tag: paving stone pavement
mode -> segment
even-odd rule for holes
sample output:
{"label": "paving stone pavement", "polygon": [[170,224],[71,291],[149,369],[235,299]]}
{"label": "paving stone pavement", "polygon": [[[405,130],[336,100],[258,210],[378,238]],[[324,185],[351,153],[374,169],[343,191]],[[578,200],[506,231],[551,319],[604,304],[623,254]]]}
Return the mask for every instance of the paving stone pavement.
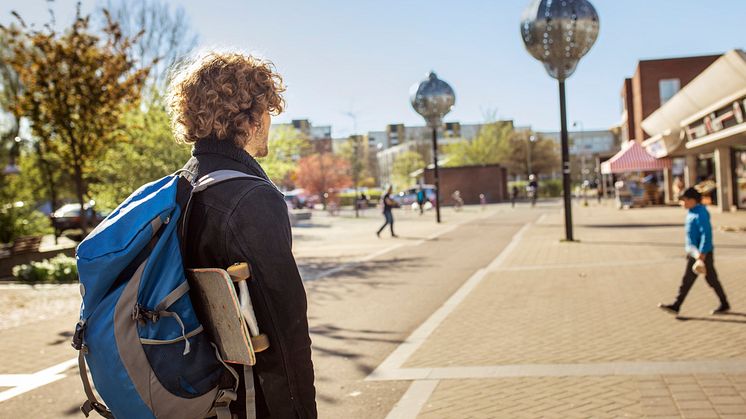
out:
{"label": "paving stone pavement", "polygon": [[[716,266],[734,310],[726,316],[712,316],[708,312],[717,306],[717,298],[701,277],[694,286],[678,319],[656,309],[657,302],[673,300],[684,268],[682,210],[672,207],[618,212],[604,207],[575,208],[577,244],[559,242],[564,232],[561,213],[550,214],[529,227],[517,245],[443,321],[402,367],[411,371],[439,371],[441,379],[418,413],[421,418],[488,418],[659,417],[746,418],[746,233],[720,231],[718,223],[733,225],[746,222],[744,214],[714,214]],[[515,372],[484,378],[468,377],[469,372],[504,366],[527,367],[533,371],[525,376]],[[737,367],[734,372],[709,370],[709,366],[720,361]],[[667,372],[641,376],[639,371],[664,365]],[[563,377],[561,371],[574,371]]]}

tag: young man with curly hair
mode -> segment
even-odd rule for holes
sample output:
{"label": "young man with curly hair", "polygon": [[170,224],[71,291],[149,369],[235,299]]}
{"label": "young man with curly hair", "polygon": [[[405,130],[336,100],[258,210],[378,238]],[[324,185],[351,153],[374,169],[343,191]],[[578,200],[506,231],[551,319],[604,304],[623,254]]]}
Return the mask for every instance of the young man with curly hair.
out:
{"label": "young man with curly hair", "polygon": [[[178,140],[193,145],[192,157],[184,167],[198,178],[215,171],[228,169],[242,172],[262,179],[241,178],[216,185],[195,196],[188,223],[188,234],[185,254],[187,267],[227,267],[237,262],[248,262],[251,267],[252,278],[249,287],[258,324],[270,339],[270,348],[258,354],[252,377],[242,377],[239,389],[244,389],[244,378],[253,379],[256,392],[256,417],[289,418],[315,418],[317,414],[305,291],[292,252],[292,239],[287,207],[283,196],[272,184],[264,171],[254,158],[268,155],[268,137],[271,115],[281,113],[284,105],[282,79],[270,62],[246,54],[213,52],[202,56],[180,69],[172,80],[169,93],[169,106],[174,130]],[[230,406],[239,417],[245,417],[245,397],[240,390],[239,399]]]}

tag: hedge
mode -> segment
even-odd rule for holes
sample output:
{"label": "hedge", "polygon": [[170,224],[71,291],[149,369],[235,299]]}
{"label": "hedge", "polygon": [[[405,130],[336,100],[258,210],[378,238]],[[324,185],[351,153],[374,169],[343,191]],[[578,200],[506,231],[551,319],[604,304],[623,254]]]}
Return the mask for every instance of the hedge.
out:
{"label": "hedge", "polygon": [[31,284],[52,283],[70,283],[78,281],[78,272],[75,258],[67,256],[62,253],[50,259],[45,259],[39,262],[33,262],[16,266],[12,270],[14,277],[23,282]]}

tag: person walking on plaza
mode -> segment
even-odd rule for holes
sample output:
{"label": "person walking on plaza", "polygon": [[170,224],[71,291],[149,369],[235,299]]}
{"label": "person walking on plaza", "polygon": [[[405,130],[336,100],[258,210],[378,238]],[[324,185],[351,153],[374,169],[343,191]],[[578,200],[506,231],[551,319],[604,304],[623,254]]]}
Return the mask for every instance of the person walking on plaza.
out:
{"label": "person walking on plaza", "polygon": [[683,192],[679,198],[684,208],[688,210],[686,218],[686,241],[687,263],[685,272],[675,301],[671,304],[659,304],[660,309],[677,315],[687,295],[699,274],[704,273],[708,285],[713,289],[720,301],[719,307],[712,311],[712,314],[722,314],[730,311],[730,306],[715,269],[714,262],[714,249],[712,239],[712,230],[709,213],[705,206],[701,204],[702,196],[695,188],[690,187]]}
{"label": "person walking on plaza", "polygon": [[381,200],[383,208],[383,213],[385,220],[384,224],[380,228],[376,233],[376,234],[380,239],[380,235],[387,225],[390,227],[391,235],[393,237],[398,237],[394,232],[394,221],[392,211],[393,208],[397,206],[396,202],[391,198],[392,190],[392,186],[388,186],[384,195]]}
{"label": "person walking on plaza", "polygon": [[[252,377],[245,377],[239,368],[238,399],[229,405],[237,418],[251,417],[254,406],[257,418],[317,418],[317,412],[305,290],[292,251],[292,238],[287,206],[282,193],[277,190],[255,158],[267,156],[271,116],[282,112],[284,105],[282,80],[271,62],[246,54],[210,52],[197,58],[177,72],[170,86],[169,107],[176,136],[181,142],[193,145],[191,158],[183,168],[197,179],[220,170],[238,171],[250,176],[223,182],[195,195],[186,222],[185,262],[188,268],[226,268],[235,263],[247,262],[251,268],[251,280],[248,284],[257,321],[271,343],[268,349],[257,353]],[[254,390],[255,404],[251,405],[246,393]]]}
{"label": "person walking on plaza", "polygon": [[457,190],[452,193],[452,198],[454,201],[455,210],[460,212],[462,208],[464,203],[463,198],[462,198],[459,190]]}
{"label": "person walking on plaza", "polygon": [[529,177],[529,181],[527,186],[527,190],[529,197],[531,201],[531,205],[532,207],[536,205],[537,198],[538,194],[538,182],[534,174],[530,174]]}
{"label": "person walking on plaza", "polygon": [[424,211],[424,207],[426,199],[425,196],[425,192],[424,188],[420,185],[417,190],[417,194],[416,197],[420,215],[423,215]]}

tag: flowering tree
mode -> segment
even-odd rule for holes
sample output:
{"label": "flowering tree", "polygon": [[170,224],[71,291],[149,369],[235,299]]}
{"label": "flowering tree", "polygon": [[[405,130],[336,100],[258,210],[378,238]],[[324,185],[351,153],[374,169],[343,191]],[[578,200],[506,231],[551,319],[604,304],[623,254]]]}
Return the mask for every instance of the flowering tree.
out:
{"label": "flowering tree", "polygon": [[344,158],[328,153],[319,154],[317,153],[305,157],[300,160],[295,174],[297,184],[311,194],[318,194],[324,201],[324,194],[331,190],[349,187],[352,183],[349,174],[349,164]]}

